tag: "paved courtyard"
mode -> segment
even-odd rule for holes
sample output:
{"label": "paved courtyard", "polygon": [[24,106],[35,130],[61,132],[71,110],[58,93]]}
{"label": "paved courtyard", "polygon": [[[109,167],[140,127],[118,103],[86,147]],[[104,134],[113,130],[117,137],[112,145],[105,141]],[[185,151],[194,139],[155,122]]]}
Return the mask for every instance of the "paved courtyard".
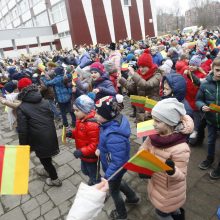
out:
{"label": "paved courtyard", "polygon": [[[74,149],[74,141],[69,142],[64,146],[61,142],[61,129],[57,129],[57,134],[59,138],[61,152],[58,156],[54,157],[54,163],[58,170],[58,174],[63,183],[62,187],[58,188],[54,187],[50,187],[45,184],[45,179],[36,175],[35,169],[41,167],[40,162],[33,153],[31,153],[29,187],[29,194],[21,196],[0,196],[0,220],[52,220],[56,219],[65,220],[76,193],[78,186],[82,181],[86,182],[87,180],[80,170],[80,160],[74,158],[72,153]],[[205,158],[206,154],[206,140],[203,146],[194,147],[192,149],[188,173],[188,183],[187,200],[184,207],[186,211],[186,220],[217,220],[216,212],[219,205],[220,207],[220,180],[214,181],[209,179],[208,171],[201,171],[198,167],[199,162]],[[154,209],[148,199],[146,189],[147,181],[139,179],[136,173],[129,172],[124,176],[130,186],[136,191],[141,198],[141,203],[136,206],[127,206],[129,220],[151,220],[155,219],[154,213]],[[18,144],[18,138],[15,131],[10,131],[7,122],[7,116],[4,112],[2,106],[0,106],[0,144]],[[142,141],[136,139],[136,130],[133,118],[129,118],[131,123],[132,133],[131,138],[132,154],[136,152]],[[110,212],[114,207],[110,197],[106,202],[104,209],[95,220],[107,220]],[[127,116],[131,113],[131,109],[127,98],[124,112]],[[218,140],[217,151],[218,151],[217,158],[220,158],[219,142]]]}

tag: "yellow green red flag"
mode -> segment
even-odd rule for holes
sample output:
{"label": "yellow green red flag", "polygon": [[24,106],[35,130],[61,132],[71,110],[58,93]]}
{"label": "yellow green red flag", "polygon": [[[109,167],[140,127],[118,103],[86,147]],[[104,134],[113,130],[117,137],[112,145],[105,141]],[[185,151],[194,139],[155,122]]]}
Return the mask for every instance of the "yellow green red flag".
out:
{"label": "yellow green red flag", "polygon": [[30,150],[30,146],[26,145],[4,145],[6,146],[1,145],[0,148],[0,194],[2,195],[6,195],[27,194],[28,192],[28,186],[29,172]]}
{"label": "yellow green red flag", "polygon": [[154,128],[153,123],[154,125],[154,120],[152,120],[154,119],[138,123],[137,126],[137,137],[140,138],[145,136],[154,135],[152,134],[157,134],[157,133]]}
{"label": "yellow green red flag", "polygon": [[143,149],[133,156],[128,162],[124,164],[123,168],[124,168],[131,171],[143,174],[146,174],[151,176],[154,172],[161,172],[171,170],[173,169],[167,165],[154,155],[148,151]]}

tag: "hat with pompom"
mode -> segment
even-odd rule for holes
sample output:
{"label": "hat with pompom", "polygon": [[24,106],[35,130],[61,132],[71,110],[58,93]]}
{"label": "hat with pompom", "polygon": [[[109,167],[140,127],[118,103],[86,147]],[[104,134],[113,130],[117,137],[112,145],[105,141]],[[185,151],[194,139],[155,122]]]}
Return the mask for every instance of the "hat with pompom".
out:
{"label": "hat with pompom", "polygon": [[123,96],[119,94],[118,93],[115,97],[111,96],[106,96],[98,100],[95,105],[96,107],[96,112],[104,118],[108,120],[112,120],[113,119],[118,115],[120,114],[120,112],[123,108],[124,107],[123,102]]}
{"label": "hat with pompom", "polygon": [[139,57],[138,62],[138,66],[146,67],[151,68],[153,65],[153,60],[151,55],[149,49],[146,49],[143,54]]}

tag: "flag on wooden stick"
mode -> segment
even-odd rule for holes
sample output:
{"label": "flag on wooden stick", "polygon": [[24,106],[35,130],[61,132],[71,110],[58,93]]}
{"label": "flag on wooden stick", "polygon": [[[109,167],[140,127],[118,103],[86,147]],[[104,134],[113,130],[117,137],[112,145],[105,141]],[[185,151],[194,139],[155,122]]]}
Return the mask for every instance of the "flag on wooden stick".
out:
{"label": "flag on wooden stick", "polygon": [[145,150],[141,150],[131,158],[130,159],[123,167],[128,170],[129,170],[142,174],[146,174],[151,176],[154,172],[159,172],[171,170],[173,169],[171,168],[154,155],[150,153],[151,152]]}
{"label": "flag on wooden stick", "polygon": [[151,120],[145,121],[137,124],[137,137],[140,138],[145,136],[154,135],[152,134],[157,134],[157,133],[154,128],[153,123],[154,125],[154,121],[153,119]]}
{"label": "flag on wooden stick", "polygon": [[6,195],[27,194],[28,192],[28,186],[29,172],[30,150],[30,146],[26,145],[22,146],[23,145],[7,145],[3,146],[0,146],[0,194],[2,195]]}
{"label": "flag on wooden stick", "polygon": [[65,144],[66,144],[66,128],[67,127],[63,126],[62,133],[62,143]]}

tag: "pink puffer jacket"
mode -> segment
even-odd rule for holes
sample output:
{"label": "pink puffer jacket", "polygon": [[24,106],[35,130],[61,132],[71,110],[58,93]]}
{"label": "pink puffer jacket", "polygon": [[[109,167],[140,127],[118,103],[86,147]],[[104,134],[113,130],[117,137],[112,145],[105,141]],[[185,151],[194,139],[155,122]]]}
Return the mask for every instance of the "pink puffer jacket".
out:
{"label": "pink puffer jacket", "polygon": [[147,139],[143,145],[143,147],[165,162],[168,158],[172,158],[175,164],[176,171],[174,175],[170,176],[165,173],[160,172],[154,173],[148,184],[148,195],[150,200],[154,206],[156,208],[163,212],[168,213],[172,212],[183,206],[185,202],[186,198],[186,185],[187,165],[189,161],[190,151],[189,147],[187,143],[183,143],[167,148],[163,149],[161,148],[157,148],[151,145],[150,140],[151,139]]}

